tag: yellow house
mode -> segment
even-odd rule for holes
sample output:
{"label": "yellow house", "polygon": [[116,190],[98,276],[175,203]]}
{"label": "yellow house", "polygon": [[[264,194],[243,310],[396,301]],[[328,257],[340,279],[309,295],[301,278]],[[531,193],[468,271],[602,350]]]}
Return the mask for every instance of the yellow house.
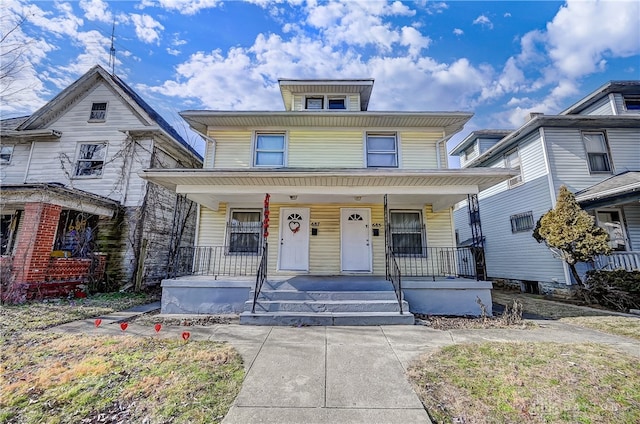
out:
{"label": "yellow house", "polygon": [[[163,282],[163,313],[197,313],[242,312],[241,321],[260,323],[393,323],[391,319],[348,320],[341,318],[370,313],[401,315],[400,324],[414,320],[410,312],[445,314],[480,314],[476,296],[491,310],[490,282],[477,281],[474,252],[470,249],[457,249],[451,211],[455,203],[509,178],[513,173],[506,169],[448,169],[446,143],[473,115],[467,112],[409,112],[367,111],[374,80],[279,80],[285,111],[185,111],[180,114],[207,142],[203,169],[145,170],[142,177],[180,193],[199,205],[196,248],[183,248],[174,269],[175,277]],[[393,307],[367,304],[380,290],[393,297]],[[333,305],[339,291],[352,305]],[[348,296],[344,292],[362,294]]]}

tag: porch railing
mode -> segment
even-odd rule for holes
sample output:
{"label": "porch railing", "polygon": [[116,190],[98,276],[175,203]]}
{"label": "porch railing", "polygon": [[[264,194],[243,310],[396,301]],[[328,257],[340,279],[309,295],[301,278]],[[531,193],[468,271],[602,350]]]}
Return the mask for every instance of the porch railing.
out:
{"label": "porch railing", "polygon": [[174,268],[171,277],[177,277],[189,275],[224,276],[251,276],[255,275],[263,256],[264,247],[258,249],[254,252],[235,252],[228,246],[197,246],[193,247],[180,247],[178,250]]}
{"label": "porch railing", "polygon": [[398,301],[399,309],[400,314],[403,314],[402,296],[401,272],[395,257],[395,256],[391,250],[387,248],[386,255],[386,262],[387,278],[392,284]]}
{"label": "porch railing", "polygon": [[471,247],[430,247],[418,248],[414,247],[404,248],[396,247],[390,249],[397,262],[399,270],[404,277],[431,277],[435,281],[436,277],[457,277],[476,278],[475,256]]}
{"label": "porch railing", "polygon": [[629,252],[613,252],[609,255],[602,255],[596,258],[595,263],[596,269],[612,270],[621,269],[628,270],[626,271],[640,270],[640,252],[636,251]]}
{"label": "porch railing", "polygon": [[267,276],[267,271],[268,245],[269,244],[265,243],[262,254],[256,277],[256,283],[254,291],[254,297],[252,305],[252,313],[255,313],[255,307],[262,288],[264,282]]}

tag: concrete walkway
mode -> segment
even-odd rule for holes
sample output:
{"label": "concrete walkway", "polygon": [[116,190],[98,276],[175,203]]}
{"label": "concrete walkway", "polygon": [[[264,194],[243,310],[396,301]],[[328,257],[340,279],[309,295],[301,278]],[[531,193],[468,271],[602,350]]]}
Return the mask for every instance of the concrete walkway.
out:
{"label": "concrete walkway", "polygon": [[[640,358],[640,342],[554,321],[536,321],[539,327],[525,330],[514,329],[460,330],[441,331],[422,326],[327,327],[260,327],[225,324],[202,327],[168,326],[161,331],[161,337],[180,337],[181,331],[190,330],[191,339],[228,342],[240,352],[245,364],[246,374],[241,391],[223,422],[227,424],[266,423],[430,423],[429,417],[406,379],[405,372],[411,361],[423,353],[456,343],[525,341],[582,342],[604,343]],[[122,334],[117,320],[124,319],[122,313],[104,317],[100,328],[96,328],[93,320],[78,321],[54,328],[50,331],[72,332],[96,335],[101,334]],[[155,333],[152,327],[136,325],[133,321],[125,332],[133,336],[151,336]]]}

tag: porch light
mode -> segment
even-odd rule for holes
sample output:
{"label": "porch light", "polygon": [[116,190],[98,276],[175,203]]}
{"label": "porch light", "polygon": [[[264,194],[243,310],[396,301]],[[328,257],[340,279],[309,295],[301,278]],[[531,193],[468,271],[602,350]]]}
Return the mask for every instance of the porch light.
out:
{"label": "porch light", "polygon": [[363,196],[355,196],[354,199],[356,201],[361,201],[362,197]]}
{"label": "porch light", "polygon": [[290,200],[297,200],[297,197],[299,196],[295,195],[291,195],[289,196]]}

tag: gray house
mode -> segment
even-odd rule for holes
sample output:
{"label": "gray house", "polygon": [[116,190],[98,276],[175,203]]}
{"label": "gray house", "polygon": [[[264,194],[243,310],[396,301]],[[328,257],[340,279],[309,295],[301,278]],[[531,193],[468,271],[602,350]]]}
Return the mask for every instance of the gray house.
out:
{"label": "gray house", "polygon": [[[155,110],[121,79],[96,65],[31,116],[1,120],[0,171],[1,240],[0,263],[3,285],[10,281],[26,287],[27,298],[67,294],[79,285],[94,284],[96,289],[114,289],[128,282],[151,282],[166,277],[171,255],[180,239],[186,244],[193,243],[196,215],[196,204],[161,187],[148,183],[137,174],[147,168],[195,168],[203,166],[201,157]],[[9,295],[3,286],[3,296]]]}
{"label": "gray house", "polygon": [[519,174],[478,194],[479,215],[470,214],[467,202],[459,203],[453,213],[458,242],[463,244],[472,238],[470,222],[479,218],[484,239],[487,276],[492,279],[502,279],[533,292],[564,288],[572,283],[567,267],[543,245],[537,243],[531,235],[537,220],[555,205],[556,195],[561,185],[565,185],[576,194],[581,205],[595,217],[597,224],[609,232],[614,254],[597,262],[597,267],[637,269],[640,265],[640,143],[640,81],[611,81],[557,115],[530,114],[528,121],[516,131],[486,130],[473,132],[449,153],[460,156],[462,168],[494,168],[507,167],[519,170]]}

